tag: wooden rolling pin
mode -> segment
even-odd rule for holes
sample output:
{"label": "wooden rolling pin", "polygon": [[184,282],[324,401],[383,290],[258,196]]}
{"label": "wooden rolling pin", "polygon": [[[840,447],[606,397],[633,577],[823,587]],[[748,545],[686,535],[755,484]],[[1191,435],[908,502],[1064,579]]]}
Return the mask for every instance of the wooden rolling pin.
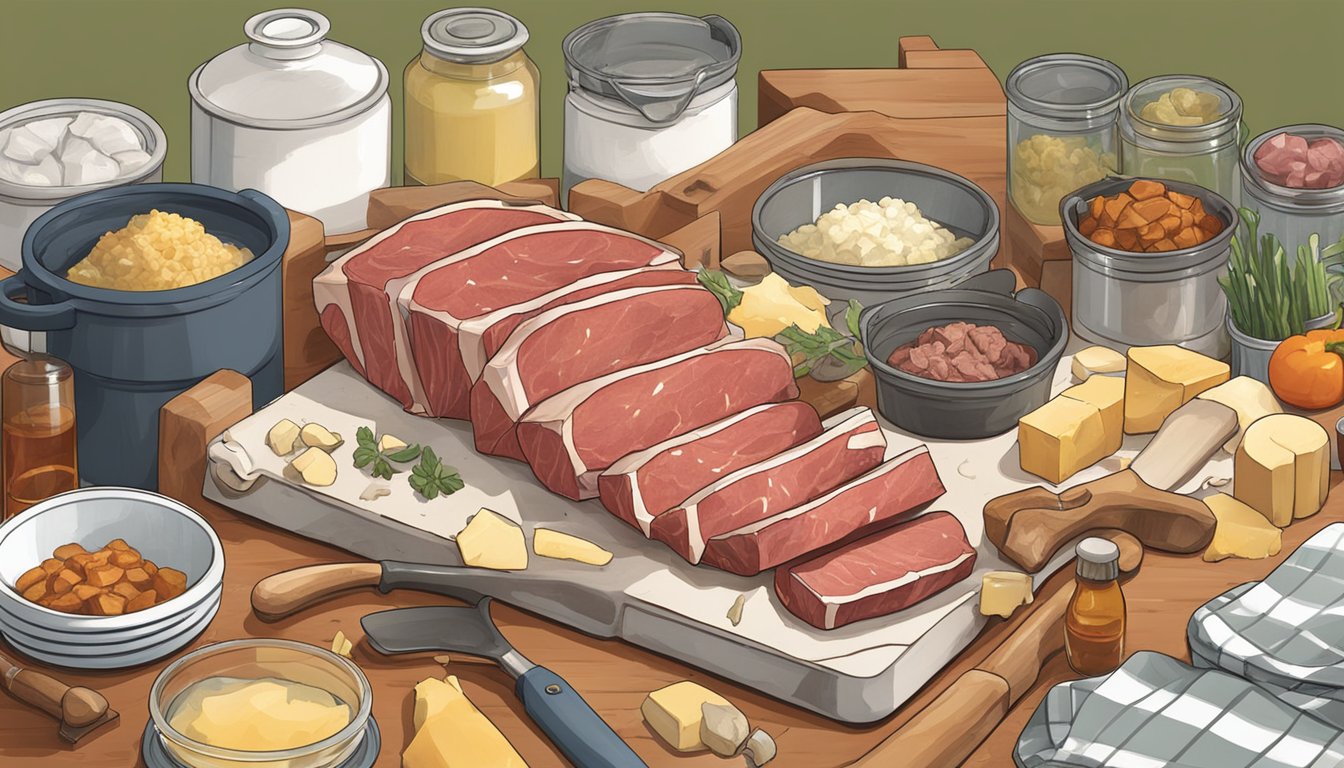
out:
{"label": "wooden rolling pin", "polygon": [[[1026,607],[1031,612],[1023,623],[976,667],[963,673],[941,694],[905,724],[852,764],[851,768],[884,768],[899,765],[905,768],[953,768],[959,765],[998,727],[1010,710],[1034,685],[1046,660],[1064,648],[1063,619],[1074,589],[1066,583],[1048,599]],[[1143,546],[1133,536],[1121,531],[1099,531],[1120,547],[1121,580],[1130,578],[1142,564]]]}
{"label": "wooden rolling pin", "polygon": [[110,708],[106,699],[100,692],[84,687],[71,687],[54,678],[37,671],[25,668],[0,655],[0,685],[16,699],[43,711],[60,721],[60,736],[66,741],[73,744],[94,730],[117,719],[118,714]]}

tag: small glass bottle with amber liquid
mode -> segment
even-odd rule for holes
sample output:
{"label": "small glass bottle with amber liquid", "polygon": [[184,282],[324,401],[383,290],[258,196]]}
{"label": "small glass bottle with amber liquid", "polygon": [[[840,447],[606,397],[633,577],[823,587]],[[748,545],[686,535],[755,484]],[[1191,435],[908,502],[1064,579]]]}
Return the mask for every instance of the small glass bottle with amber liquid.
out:
{"label": "small glass bottle with amber liquid", "polygon": [[0,378],[0,460],[3,466],[4,496],[3,518],[8,519],[46,498],[76,488],[78,483],[73,373],[69,365],[54,358],[34,354],[10,366]]}
{"label": "small glass bottle with amber liquid", "polygon": [[1069,664],[1075,672],[1088,678],[1113,672],[1123,661],[1126,626],[1126,605],[1119,581],[1119,548],[1106,538],[1085,538],[1076,547],[1076,584],[1065,617],[1065,648]]}

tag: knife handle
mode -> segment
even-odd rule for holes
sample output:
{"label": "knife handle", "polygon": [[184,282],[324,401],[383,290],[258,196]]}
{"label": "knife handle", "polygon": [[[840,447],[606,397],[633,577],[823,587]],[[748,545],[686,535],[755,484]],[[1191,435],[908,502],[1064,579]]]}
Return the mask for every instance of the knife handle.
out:
{"label": "knife handle", "polygon": [[321,601],[350,590],[366,587],[378,587],[382,581],[383,566],[379,563],[363,563],[357,562],[310,566],[290,570],[264,578],[256,584],[251,596],[253,612],[264,621],[270,622],[278,620]]}
{"label": "knife handle", "polygon": [[516,691],[527,713],[571,763],[582,768],[647,768],[645,764],[633,751],[565,680],[545,667],[534,666],[517,679]]}

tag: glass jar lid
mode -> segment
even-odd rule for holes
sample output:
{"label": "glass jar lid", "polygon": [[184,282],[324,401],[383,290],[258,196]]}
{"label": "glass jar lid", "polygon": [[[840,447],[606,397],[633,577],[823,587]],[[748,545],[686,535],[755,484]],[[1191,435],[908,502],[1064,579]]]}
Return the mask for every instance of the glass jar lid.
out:
{"label": "glass jar lid", "polygon": [[1080,54],[1053,54],[1033,58],[1021,63],[1010,72],[1005,83],[1006,96],[1014,106],[1028,113],[1055,119],[1090,119],[1115,111],[1128,86],[1127,76],[1117,65],[1104,59]]}
{"label": "glass jar lid", "polygon": [[382,62],[356,49],[325,38],[331,25],[325,16],[306,9],[278,9],[257,14],[246,21],[243,30],[251,42],[226,50],[200,66],[189,79],[189,90],[194,102],[209,113],[235,123],[253,127],[286,129],[305,128],[341,122],[372,107],[386,92],[389,76]]}
{"label": "glass jar lid", "polygon": [[[1124,104],[1125,125],[1135,133],[1164,141],[1206,141],[1228,132],[1238,131],[1242,112],[1242,104],[1238,95],[1227,85],[1212,78],[1194,75],[1165,75],[1147,79],[1137,84],[1125,95]],[[1218,99],[1213,118],[1199,124],[1177,125],[1144,115],[1144,108],[1178,89],[1188,89],[1198,94],[1210,94]]]}
{"label": "glass jar lid", "polygon": [[739,31],[723,17],[712,15],[700,18],[676,13],[631,13],[596,20],[574,30],[564,40],[562,46],[571,88],[624,102],[657,126],[676,122],[696,95],[707,92],[734,79],[742,49]]}
{"label": "glass jar lid", "polygon": [[1281,134],[1287,134],[1300,137],[1310,142],[1322,139],[1332,139],[1344,146],[1344,130],[1326,124],[1295,124],[1272,129],[1250,140],[1243,149],[1240,162],[1246,185],[1252,195],[1262,202],[1267,200],[1284,205],[1289,204],[1309,206],[1317,212],[1336,214],[1344,212],[1344,184],[1328,187],[1308,187],[1286,186],[1268,177],[1256,159],[1257,152],[1265,142]]}
{"label": "glass jar lid", "polygon": [[421,29],[425,50],[434,56],[452,62],[466,64],[480,64],[497,62],[520,50],[529,38],[528,29],[517,19],[496,9],[466,7],[443,10],[426,17]]}

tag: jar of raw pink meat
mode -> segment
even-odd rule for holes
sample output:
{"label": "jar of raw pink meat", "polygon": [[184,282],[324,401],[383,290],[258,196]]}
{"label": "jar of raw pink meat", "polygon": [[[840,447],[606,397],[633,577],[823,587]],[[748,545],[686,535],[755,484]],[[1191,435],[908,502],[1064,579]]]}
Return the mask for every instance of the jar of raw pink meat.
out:
{"label": "jar of raw pink meat", "polygon": [[1300,124],[1277,128],[1260,135],[1246,144],[1241,159],[1242,170],[1243,206],[1260,212],[1259,232],[1277,236],[1290,257],[1295,257],[1298,245],[1307,245],[1311,234],[1318,234],[1321,249],[1344,236],[1344,131],[1332,126],[1316,124]]}

